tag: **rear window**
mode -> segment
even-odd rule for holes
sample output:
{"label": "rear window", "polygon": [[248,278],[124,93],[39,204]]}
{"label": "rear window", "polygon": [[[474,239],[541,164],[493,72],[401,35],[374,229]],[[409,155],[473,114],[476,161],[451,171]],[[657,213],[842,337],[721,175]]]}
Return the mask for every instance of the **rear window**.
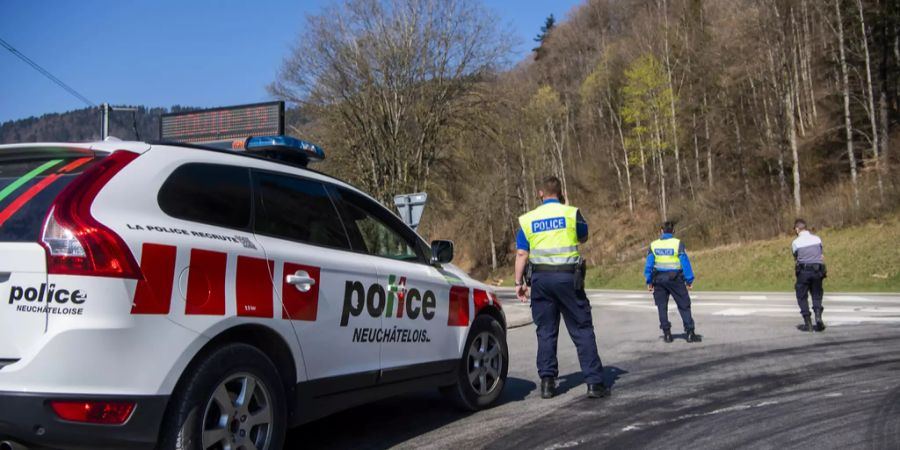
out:
{"label": "rear window", "polygon": [[251,194],[249,169],[232,166],[197,163],[190,163],[176,169],[164,183],[158,195],[158,203],[165,213],[175,218],[212,225],[237,229],[247,229],[250,223],[251,207]]}
{"label": "rear window", "polygon": [[39,149],[19,153],[15,158],[10,157],[4,158],[0,154],[0,242],[36,242],[40,240],[44,220],[52,203],[59,193],[76,177],[101,158],[91,154],[84,153],[76,155],[62,153],[57,156],[41,156],[29,158],[27,153],[46,154],[47,150]]}

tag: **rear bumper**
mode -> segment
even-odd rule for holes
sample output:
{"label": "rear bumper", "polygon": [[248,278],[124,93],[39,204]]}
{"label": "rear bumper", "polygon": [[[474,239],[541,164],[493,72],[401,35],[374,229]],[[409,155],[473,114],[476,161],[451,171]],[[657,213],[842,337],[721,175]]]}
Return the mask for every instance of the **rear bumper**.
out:
{"label": "rear bumper", "polygon": [[[160,427],[168,400],[168,396],[140,396],[136,397],[44,394],[4,392],[0,391],[0,441],[10,440],[30,448],[79,449],[134,449],[153,448],[158,438]],[[112,399],[135,401],[137,405],[131,417],[125,424],[116,426],[84,424],[65,421],[58,418],[49,405],[49,400],[99,400]]]}

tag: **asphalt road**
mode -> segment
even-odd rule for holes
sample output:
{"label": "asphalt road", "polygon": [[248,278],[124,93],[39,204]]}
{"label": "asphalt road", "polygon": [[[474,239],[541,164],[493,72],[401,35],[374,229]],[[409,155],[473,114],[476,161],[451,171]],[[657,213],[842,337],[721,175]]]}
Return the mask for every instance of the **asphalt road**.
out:
{"label": "asphalt road", "polygon": [[[501,294],[510,321],[521,325],[508,331],[511,362],[508,383],[499,406],[477,413],[461,413],[445,403],[435,391],[411,394],[348,410],[291,431],[286,448],[477,448],[500,449],[622,448],[831,448],[900,449],[900,295],[841,294],[825,296],[827,331],[807,334],[796,329],[800,319],[792,295],[775,293],[696,293],[693,309],[702,343],[688,344],[682,337],[669,345],[661,340],[654,308],[647,292],[590,291],[601,356],[613,394],[609,399],[587,400],[573,346],[564,331],[560,337],[559,353],[561,394],[552,400],[541,400],[536,383],[534,326],[528,323],[528,306],[516,304],[509,290]],[[673,304],[669,313],[676,333],[681,331]]]}

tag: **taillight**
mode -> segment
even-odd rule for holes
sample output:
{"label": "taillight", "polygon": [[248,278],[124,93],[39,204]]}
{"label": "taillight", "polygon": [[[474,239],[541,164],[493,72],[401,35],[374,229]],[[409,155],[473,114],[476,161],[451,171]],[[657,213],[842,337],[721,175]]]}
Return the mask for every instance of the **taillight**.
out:
{"label": "taillight", "polygon": [[50,405],[59,418],[67,421],[109,425],[120,425],[126,422],[132,414],[136,406],[134,402],[114,401],[51,401]]}
{"label": "taillight", "polygon": [[86,170],[68,185],[64,189],[53,202],[44,225],[42,243],[48,253],[48,273],[67,275],[87,275],[139,279],[141,278],[140,268],[131,252],[121,237],[95,219],[90,212],[91,205],[99,192],[107,182],[129,163],[140,155],[126,151],[116,151]]}

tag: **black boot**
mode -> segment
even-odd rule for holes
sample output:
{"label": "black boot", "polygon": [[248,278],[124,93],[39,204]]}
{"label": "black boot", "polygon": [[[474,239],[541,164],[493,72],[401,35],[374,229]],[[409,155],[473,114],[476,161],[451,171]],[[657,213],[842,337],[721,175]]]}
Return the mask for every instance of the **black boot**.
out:
{"label": "black boot", "polygon": [[541,379],[541,397],[544,399],[549,399],[555,395],[556,385],[554,377],[545,377]]}
{"label": "black boot", "polygon": [[693,329],[687,329],[686,332],[686,341],[689,343],[693,343],[700,342],[701,340],[700,336],[696,335],[695,330]]}
{"label": "black boot", "polygon": [[587,384],[587,396],[590,398],[601,398],[609,396],[609,389],[602,383],[598,383],[594,384]]}
{"label": "black boot", "polygon": [[664,342],[669,343],[673,342],[673,339],[670,328],[666,328],[662,330],[664,334],[663,336]]}
{"label": "black boot", "polygon": [[822,312],[823,311],[819,310],[815,312],[815,326],[813,329],[817,332],[825,331],[826,327],[822,319]]}
{"label": "black boot", "polygon": [[809,332],[813,330],[813,327],[812,322],[810,316],[806,315],[808,316],[803,316],[804,321],[803,325],[798,326],[799,331]]}

